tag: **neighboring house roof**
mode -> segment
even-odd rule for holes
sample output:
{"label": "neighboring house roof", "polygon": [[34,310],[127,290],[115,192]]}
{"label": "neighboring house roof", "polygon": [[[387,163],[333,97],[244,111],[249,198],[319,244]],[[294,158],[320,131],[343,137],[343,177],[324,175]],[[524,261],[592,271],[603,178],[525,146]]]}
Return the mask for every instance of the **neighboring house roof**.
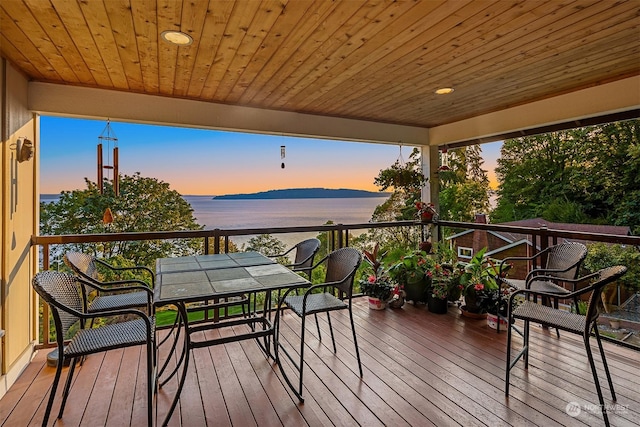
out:
{"label": "neighboring house roof", "polygon": [[500,223],[500,225],[506,225],[530,227],[538,228],[545,226],[549,229],[571,231],[596,233],[618,235],[631,235],[631,227],[626,226],[603,225],[589,224],[557,223],[545,220],[544,218],[534,218],[530,219]]}
{"label": "neighboring house roof", "polygon": [[522,245],[531,245],[531,241],[527,239],[523,239],[506,245],[487,252],[484,254],[488,257],[495,257],[495,255],[515,247]]}
{"label": "neighboring house roof", "polygon": [[[627,226],[602,225],[590,224],[554,223],[543,218],[535,218],[522,220],[500,223],[500,225],[540,228],[545,226],[549,229],[568,231],[585,232],[606,234],[619,235],[631,235],[631,229]],[[491,253],[501,252],[509,247],[521,244],[525,242],[529,245],[532,244],[529,235],[515,233],[505,232],[487,231],[491,234],[506,242],[505,246],[493,249]],[[476,230],[470,229],[456,234],[449,237],[448,240],[453,240],[469,233],[472,233]],[[561,239],[558,243],[563,243],[569,239]]]}

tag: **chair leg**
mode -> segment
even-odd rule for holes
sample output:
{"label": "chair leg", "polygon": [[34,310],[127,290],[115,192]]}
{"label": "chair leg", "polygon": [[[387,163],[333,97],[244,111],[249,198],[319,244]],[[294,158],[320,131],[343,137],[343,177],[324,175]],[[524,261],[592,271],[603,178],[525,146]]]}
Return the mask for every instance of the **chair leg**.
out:
{"label": "chair leg", "polygon": [[510,313],[508,313],[507,318],[507,338],[506,361],[505,384],[505,396],[509,395],[510,376],[511,362],[511,346],[512,332],[512,328],[510,320]]}
{"label": "chair leg", "polygon": [[[68,374],[63,392],[61,404],[58,416],[58,419],[62,418],[63,413],[66,403],[72,381],[73,376],[75,369],[76,362],[76,358],[72,358],[71,361]],[[62,363],[61,362],[61,359],[58,359],[58,363]],[[62,362],[64,362],[64,359],[62,359]],[[81,355],[81,360],[83,357]]]}
{"label": "chair leg", "polygon": [[360,377],[363,377],[363,371],[362,369],[360,356],[355,329],[355,327],[352,310],[350,306],[349,308],[349,312],[351,325],[356,353],[358,364]]}
{"label": "chair leg", "polygon": [[608,366],[605,355],[597,325],[594,325],[594,331],[595,335],[604,367],[613,401],[617,400],[615,393],[613,384]]}
{"label": "chair leg", "polygon": [[154,393],[153,393],[155,381],[154,379],[153,372],[155,364],[155,353],[154,346],[151,341],[148,341],[146,346],[147,354],[147,406],[148,426],[151,427],[153,426],[153,399]]}
{"label": "chair leg", "polygon": [[588,332],[584,337],[584,342],[589,362],[591,368],[595,386],[601,407],[602,411],[602,414],[606,427],[609,427],[610,425],[606,411],[604,400],[599,382],[595,365],[592,352],[590,347],[589,338],[590,334]]}
{"label": "chair leg", "polygon": [[[306,317],[303,312],[302,319],[301,337],[300,356],[300,360],[298,368],[299,372],[299,387],[298,389],[299,399],[302,399],[303,383],[304,356],[304,338],[306,326],[305,322]],[[317,317],[316,322],[317,324]]]}
{"label": "chair leg", "polygon": [[318,337],[320,341],[322,340],[321,335],[321,333],[317,316],[317,314],[314,314],[314,316],[316,324],[318,335]]}
{"label": "chair leg", "polygon": [[524,352],[525,370],[528,369],[529,353],[528,348],[529,350],[529,344],[530,326],[530,322],[529,320],[525,320],[524,331],[524,335],[523,339],[524,343],[524,349],[523,347]]}
{"label": "chair leg", "polygon": [[[559,298],[554,298],[554,305],[553,305],[555,309],[559,309]],[[560,337],[559,328],[556,328],[556,333],[558,340]]]}
{"label": "chair leg", "polygon": [[331,313],[327,312],[327,317],[330,330],[331,337],[333,346],[334,353],[337,353],[336,345],[335,343],[334,334],[331,322],[330,314]]}
{"label": "chair leg", "polygon": [[50,414],[53,404],[55,398],[55,394],[58,386],[61,375],[62,369],[64,362],[64,358],[60,357],[63,353],[63,349],[59,347],[59,357],[56,369],[56,372],[52,386],[49,398],[45,412],[42,423],[42,427],[46,427],[47,425]]}

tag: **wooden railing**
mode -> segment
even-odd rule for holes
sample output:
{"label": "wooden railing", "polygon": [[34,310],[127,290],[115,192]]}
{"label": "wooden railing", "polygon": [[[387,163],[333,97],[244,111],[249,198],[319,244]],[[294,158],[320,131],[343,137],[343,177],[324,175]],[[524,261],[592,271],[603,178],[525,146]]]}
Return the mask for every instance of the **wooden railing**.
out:
{"label": "wooden railing", "polygon": [[[434,223],[425,223],[414,221],[387,222],[351,224],[329,224],[317,226],[202,230],[118,233],[44,236],[33,236],[31,243],[42,248],[42,269],[46,270],[50,268],[51,245],[126,241],[166,240],[204,238],[203,253],[208,254],[212,246],[214,253],[229,252],[230,237],[267,234],[316,233],[328,233],[329,250],[349,246],[350,232],[384,228],[413,227],[418,228],[423,240],[430,234],[435,241],[440,240],[446,230],[448,236],[453,229],[461,231],[470,229],[521,234],[529,237],[534,247],[540,250],[557,243],[559,239],[579,240],[612,243],[634,246],[640,249],[640,237],[581,232],[574,232],[549,229],[545,227],[535,228],[527,227],[447,221],[438,221]],[[42,324],[43,346],[49,346],[49,324],[45,320]],[[49,319],[48,307],[44,304],[43,319]]]}

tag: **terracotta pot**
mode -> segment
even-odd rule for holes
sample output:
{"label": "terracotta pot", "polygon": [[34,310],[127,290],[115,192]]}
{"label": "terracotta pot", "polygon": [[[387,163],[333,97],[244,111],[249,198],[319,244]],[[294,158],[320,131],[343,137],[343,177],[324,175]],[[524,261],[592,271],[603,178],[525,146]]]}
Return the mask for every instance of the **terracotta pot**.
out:
{"label": "terracotta pot", "polygon": [[433,213],[431,212],[421,212],[420,217],[422,222],[431,222],[433,219]]}
{"label": "terracotta pot", "polygon": [[465,317],[473,319],[486,319],[487,317],[487,313],[475,313],[471,312],[466,309],[466,306],[462,305],[460,308],[462,316]]}
{"label": "terracotta pot", "polygon": [[432,247],[432,243],[429,241],[424,241],[419,244],[419,249],[422,251],[426,252],[427,254],[431,253]]}

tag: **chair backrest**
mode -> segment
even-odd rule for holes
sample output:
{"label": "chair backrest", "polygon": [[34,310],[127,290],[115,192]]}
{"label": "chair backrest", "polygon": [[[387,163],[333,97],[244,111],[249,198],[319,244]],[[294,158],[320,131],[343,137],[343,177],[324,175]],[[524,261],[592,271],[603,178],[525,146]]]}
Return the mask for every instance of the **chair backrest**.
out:
{"label": "chair backrest", "polygon": [[300,242],[296,246],[296,251],[294,263],[296,264],[296,270],[301,271],[305,273],[310,277],[311,272],[310,268],[313,264],[314,258],[319,249],[321,243],[319,239],[315,238],[311,238]]}
{"label": "chair backrest", "polygon": [[94,257],[88,254],[72,251],[65,253],[63,258],[66,265],[70,267],[74,272],[81,277],[97,282],[99,281],[98,269]]}
{"label": "chair backrest", "polygon": [[335,286],[351,298],[353,289],[353,285],[355,273],[361,262],[362,258],[361,252],[354,248],[346,247],[332,252],[328,255],[325,282],[338,282]]}
{"label": "chair backrest", "polygon": [[589,285],[593,290],[589,299],[586,314],[586,329],[585,333],[589,333],[592,325],[598,318],[602,310],[602,301],[601,296],[605,286],[615,281],[626,273],[627,269],[625,266],[619,265],[615,266],[609,267],[600,270],[594,275],[595,281]]}
{"label": "chair backrest", "polygon": [[81,319],[73,313],[74,311],[79,313],[83,312],[83,301],[78,280],[74,275],[67,273],[47,270],[36,274],[33,279],[32,284],[34,289],[39,295],[50,307],[56,326],[56,333],[59,344],[64,340],[71,326]]}
{"label": "chair backrest", "polygon": [[580,267],[587,254],[587,247],[583,244],[575,242],[567,242],[549,247],[547,254],[546,268],[556,270],[567,270],[560,273],[553,273],[553,276],[566,279],[576,279],[579,273]]}

